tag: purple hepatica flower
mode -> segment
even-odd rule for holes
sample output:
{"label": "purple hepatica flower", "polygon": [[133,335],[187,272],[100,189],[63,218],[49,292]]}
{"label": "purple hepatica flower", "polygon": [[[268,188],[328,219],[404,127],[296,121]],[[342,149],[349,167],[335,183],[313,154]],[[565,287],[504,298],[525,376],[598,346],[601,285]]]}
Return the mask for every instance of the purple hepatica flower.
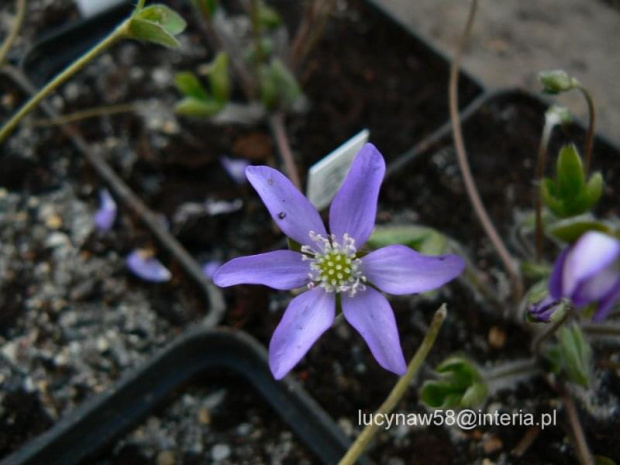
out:
{"label": "purple hepatica flower", "polygon": [[98,230],[103,231],[108,231],[113,227],[117,214],[117,204],[107,189],[102,189],[100,192],[100,209],[94,214],[94,223]]}
{"label": "purple hepatica flower", "polygon": [[138,249],[133,251],[127,258],[126,261],[128,267],[133,274],[144,280],[152,282],[166,282],[170,280],[172,275],[169,270],[148,251]]}
{"label": "purple hepatica flower", "polygon": [[591,304],[597,304],[597,310],[593,319],[597,321],[605,318],[615,304],[620,298],[620,240],[600,232],[591,231],[586,233],[574,244],[563,251],[557,259],[551,276],[549,285],[551,296],[557,299],[562,297],[569,298],[577,308],[584,307]]}
{"label": "purple hepatica flower", "polygon": [[381,291],[397,295],[429,291],[442,285],[459,275],[464,268],[464,261],[456,255],[424,256],[403,245],[391,245],[358,258],[358,249],[366,243],[373,230],[380,186],[385,172],[385,161],[374,145],[366,144],[355,159],[343,184],[332,202],[329,218],[330,235],[326,230],[318,212],[287,178],[277,171],[265,166],[248,166],[246,173],[249,181],[256,190],[280,229],[291,239],[302,245],[301,252],[283,250],[234,259],[221,267],[214,276],[215,284],[224,287],[240,284],[262,284],[280,290],[289,290],[305,286],[309,289],[291,301],[272,337],[269,348],[269,361],[274,378],[281,379],[296,365],[314,343],[334,323],[337,294],[340,294],[342,309],[345,318],[364,338],[377,362],[386,369],[400,375],[407,371],[393,311]]}

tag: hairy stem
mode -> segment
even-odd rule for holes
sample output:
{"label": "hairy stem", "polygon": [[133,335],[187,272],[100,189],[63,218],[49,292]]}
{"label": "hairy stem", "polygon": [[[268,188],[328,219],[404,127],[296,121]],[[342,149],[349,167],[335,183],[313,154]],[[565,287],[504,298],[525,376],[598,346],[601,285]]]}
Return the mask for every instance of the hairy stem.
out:
{"label": "hairy stem", "polygon": [[482,202],[471,172],[462,134],[458,108],[458,82],[460,61],[466,44],[470,36],[477,8],[477,0],[472,0],[470,12],[464,32],[460,39],[458,49],[452,63],[450,72],[449,95],[450,116],[452,124],[453,135],[458,161],[468,195],[477,216],[498,254],[504,266],[510,277],[515,300],[519,300],[523,293],[523,285],[514,261],[496,230]]}
{"label": "hairy stem", "polygon": [[544,239],[543,232],[542,207],[541,185],[546,164],[548,145],[556,122],[550,118],[545,117],[545,122],[542,134],[537,157],[535,193],[535,232],[536,254],[536,259],[539,263],[542,259],[543,239]]}
{"label": "hairy stem", "polygon": [[497,383],[502,385],[506,382],[512,383],[516,380],[531,376],[537,374],[539,371],[535,357],[530,359],[519,360],[505,363],[487,370],[484,376],[485,381],[491,384]]}
{"label": "hairy stem", "polygon": [[573,439],[579,460],[582,465],[594,465],[594,460],[588,446],[575,404],[571,396],[562,388],[561,395],[566,411],[569,423],[571,427]]}
{"label": "hairy stem", "polygon": [[284,163],[285,169],[288,176],[292,183],[302,192],[302,186],[290,145],[284,123],[284,117],[282,113],[276,113],[269,118],[269,123],[278,148],[278,151]]}
{"label": "hairy stem", "polygon": [[586,100],[589,113],[589,123],[586,138],[585,157],[584,170],[586,175],[588,175],[591,164],[593,151],[594,137],[596,118],[595,108],[593,99],[589,91],[584,87],[580,85],[578,88]]}
{"label": "hairy stem", "polygon": [[33,96],[21,108],[0,130],[0,145],[9,136],[25,116],[35,109],[40,103],[44,99],[48,96],[82,69],[91,61],[118,41],[126,36],[128,25],[130,20],[128,19],[122,23],[109,35],[93,48],[87,52],[50,81],[46,86]]}
{"label": "hairy stem", "polygon": [[17,0],[16,5],[16,15],[14,19],[10,30],[5,40],[0,49],[0,67],[4,65],[8,54],[12,46],[16,40],[18,36],[25,17],[26,9],[26,0]]}
{"label": "hairy stem", "polygon": [[[375,413],[375,416],[380,415],[389,415],[406,392],[413,378],[416,374],[432,347],[447,315],[447,309],[444,303],[436,312],[429,328],[419,348],[409,364],[406,372],[399,380],[383,403]],[[353,465],[368,446],[379,430],[380,426],[377,423],[373,422],[367,425],[347,452],[344,457],[340,460],[339,465]]]}
{"label": "hairy stem", "polygon": [[554,322],[550,328],[535,339],[532,344],[532,352],[537,355],[540,354],[542,347],[543,343],[553,336],[568,320],[568,319],[572,317],[572,313],[571,309],[567,309],[565,313],[558,321]]}
{"label": "hairy stem", "polygon": [[125,103],[113,105],[100,106],[70,113],[53,118],[37,120],[33,121],[32,125],[35,127],[50,127],[63,125],[73,123],[92,118],[102,116],[108,116],[132,112],[138,110],[140,104],[137,102],[132,103]]}

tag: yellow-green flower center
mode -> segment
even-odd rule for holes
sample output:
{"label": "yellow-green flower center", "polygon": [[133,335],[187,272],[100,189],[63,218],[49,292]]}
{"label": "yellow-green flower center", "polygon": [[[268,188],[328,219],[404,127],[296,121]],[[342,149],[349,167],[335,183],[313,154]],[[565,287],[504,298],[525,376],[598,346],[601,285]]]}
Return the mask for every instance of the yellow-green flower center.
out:
{"label": "yellow-green flower center", "polygon": [[366,280],[361,271],[361,261],[356,255],[355,241],[346,233],[343,238],[341,245],[333,234],[326,239],[318,234],[311,232],[310,237],[314,246],[305,245],[302,247],[303,259],[310,262],[309,276],[311,281],[308,287],[320,286],[327,292],[347,292],[352,296],[356,293],[365,289]]}

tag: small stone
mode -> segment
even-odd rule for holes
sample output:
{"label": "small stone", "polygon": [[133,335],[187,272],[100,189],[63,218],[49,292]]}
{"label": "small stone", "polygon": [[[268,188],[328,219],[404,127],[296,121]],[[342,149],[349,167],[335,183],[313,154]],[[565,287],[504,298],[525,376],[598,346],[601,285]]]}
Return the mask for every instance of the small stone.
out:
{"label": "small stone", "polygon": [[229,446],[225,444],[216,444],[213,448],[211,452],[212,457],[214,461],[221,461],[226,459],[230,456],[231,450]]}
{"label": "small stone", "polygon": [[491,347],[498,349],[502,348],[505,344],[506,340],[506,334],[502,328],[495,326],[490,329],[488,336],[488,341]]}
{"label": "small stone", "polygon": [[61,228],[63,224],[62,218],[58,215],[56,214],[52,214],[54,215],[51,215],[45,219],[45,224],[49,229],[56,230]]}
{"label": "small stone", "polygon": [[204,425],[206,425],[210,424],[211,418],[210,413],[208,409],[203,407],[203,408],[199,409],[198,414],[198,418],[200,423]]}
{"label": "small stone", "polygon": [[159,453],[157,457],[157,465],[175,465],[176,461],[174,455],[172,451],[164,451],[160,453]]}

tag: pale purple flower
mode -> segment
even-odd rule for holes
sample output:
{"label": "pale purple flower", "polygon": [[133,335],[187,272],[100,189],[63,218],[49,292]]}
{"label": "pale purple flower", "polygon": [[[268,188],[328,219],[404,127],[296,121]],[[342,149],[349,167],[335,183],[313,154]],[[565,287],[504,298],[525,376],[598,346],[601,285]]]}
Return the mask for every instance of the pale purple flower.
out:
{"label": "pale purple flower", "polygon": [[556,260],[549,285],[551,295],[555,298],[569,298],[578,309],[595,303],[597,309],[593,319],[598,321],[606,317],[620,297],[620,240],[601,232],[591,231],[586,233],[574,244],[564,250]]}
{"label": "pale purple flower", "polygon": [[222,266],[214,276],[215,284],[224,287],[240,284],[262,284],[280,290],[289,290],[305,286],[309,289],[291,301],[272,337],[269,348],[269,362],[274,378],[281,379],[297,364],[315,342],[332,324],[335,318],[336,300],[339,294],[344,317],[364,338],[377,362],[386,369],[399,375],[407,371],[393,310],[381,291],[397,295],[430,291],[457,277],[464,269],[464,261],[456,255],[424,256],[405,246],[393,245],[374,251],[362,257],[358,251],[370,237],[374,226],[379,190],[385,171],[385,161],[374,145],[366,144],[355,159],[343,184],[332,202],[329,218],[329,235],[317,211],[286,177],[277,171],[266,166],[253,166],[246,169],[248,180],[256,190],[280,229],[291,239],[302,245],[301,252],[282,250],[234,259]]}
{"label": "pale purple flower", "polygon": [[225,170],[231,178],[236,183],[240,185],[245,183],[247,180],[245,173],[246,168],[249,166],[249,162],[245,159],[236,159],[223,155],[219,157],[220,163]]}
{"label": "pale purple flower", "polygon": [[172,276],[169,270],[158,260],[153,256],[151,252],[140,249],[136,249],[126,259],[127,266],[131,272],[140,278],[152,282],[166,282],[170,280]]}
{"label": "pale purple flower", "polygon": [[100,207],[94,216],[94,223],[98,230],[103,231],[108,231],[113,227],[117,214],[117,204],[107,189],[102,189],[100,192]]}

